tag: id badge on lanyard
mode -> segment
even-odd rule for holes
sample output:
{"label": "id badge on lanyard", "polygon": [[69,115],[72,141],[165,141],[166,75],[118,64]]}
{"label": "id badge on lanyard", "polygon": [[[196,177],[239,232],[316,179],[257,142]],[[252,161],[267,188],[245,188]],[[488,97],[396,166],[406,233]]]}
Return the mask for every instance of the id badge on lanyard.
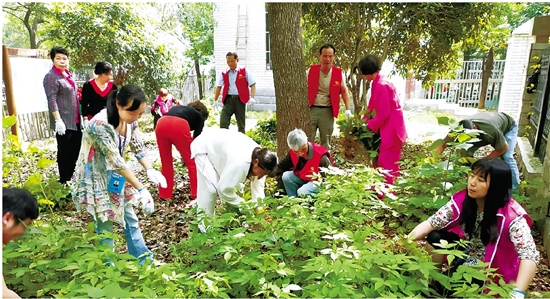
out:
{"label": "id badge on lanyard", "polygon": [[[121,175],[115,171],[111,171],[107,188],[108,191],[113,193],[120,194],[121,194],[125,183],[125,178]],[[119,152],[122,157],[125,143],[125,139],[124,138],[124,142],[119,134]]]}
{"label": "id badge on lanyard", "polygon": [[107,188],[108,191],[113,193],[120,194],[121,194],[124,186],[125,180],[123,176],[118,173],[114,171],[112,171],[110,177]]}

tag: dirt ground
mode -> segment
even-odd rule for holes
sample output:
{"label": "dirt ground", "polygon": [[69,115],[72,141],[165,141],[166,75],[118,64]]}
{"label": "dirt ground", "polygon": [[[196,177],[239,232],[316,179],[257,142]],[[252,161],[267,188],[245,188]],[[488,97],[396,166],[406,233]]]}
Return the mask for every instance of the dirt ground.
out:
{"label": "dirt ground", "polygon": [[[155,255],[155,259],[161,262],[174,262],[171,246],[188,237],[189,227],[182,215],[186,213],[190,200],[188,179],[185,167],[181,167],[182,162],[178,153],[174,148],[175,180],[176,187],[173,198],[169,200],[162,200],[158,198],[155,188],[150,188],[151,192],[155,198],[155,213],[150,217],[145,216],[139,208],[135,209],[140,221],[140,225],[147,244]],[[409,137],[404,151],[411,150],[427,140],[433,140],[444,137],[446,133],[445,127],[437,125],[436,115],[453,115],[444,112],[432,111],[426,111],[421,106],[403,110]],[[538,249],[541,253],[541,261],[537,268],[536,275],[529,292],[544,293],[550,292],[550,274],[548,257],[542,246],[542,235],[534,228],[533,233]],[[160,162],[153,131],[145,134],[147,141],[147,155],[158,168]],[[92,219],[84,213],[74,214],[74,206],[69,201],[63,209],[72,214],[69,218],[72,224],[86,226]],[[140,179],[145,182],[145,175],[139,164],[135,163],[134,167]],[[42,145],[55,149],[55,140],[41,141]],[[252,128],[258,120],[252,119],[247,119],[247,128]],[[126,252],[126,247],[124,243],[117,249],[121,252]],[[119,235],[123,235],[122,229],[118,228],[116,230]],[[232,125],[230,129],[236,130],[236,126]],[[473,112],[466,111],[465,115]],[[339,132],[335,132],[336,137]],[[332,142],[337,143],[337,139]]]}

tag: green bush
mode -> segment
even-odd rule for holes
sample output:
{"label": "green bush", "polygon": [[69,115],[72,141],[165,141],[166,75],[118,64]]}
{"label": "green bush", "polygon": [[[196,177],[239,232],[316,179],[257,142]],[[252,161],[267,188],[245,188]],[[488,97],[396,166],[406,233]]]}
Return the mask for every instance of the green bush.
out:
{"label": "green bush", "polygon": [[[457,276],[449,277],[442,274],[429,259],[428,254],[415,243],[404,237],[410,230],[404,227],[403,215],[394,207],[409,206],[408,199],[394,196],[391,191],[383,181],[383,177],[374,169],[357,164],[352,170],[334,170],[324,179],[318,194],[312,198],[285,197],[281,198],[268,197],[243,209],[242,214],[224,213],[215,217],[205,217],[205,223],[209,228],[206,233],[191,232],[190,238],[174,246],[174,251],[182,255],[180,272],[208,272],[225,279],[226,285],[219,288],[220,296],[235,297],[418,297],[433,296],[427,287],[430,279],[436,279],[462,296],[473,297],[483,296],[477,288],[465,288],[464,284],[473,278],[486,279],[492,275],[490,270],[462,267]],[[492,282],[482,288],[507,296],[510,286],[498,287]],[[196,226],[195,211],[191,211],[185,218]],[[388,200],[378,200],[378,192],[382,192]],[[450,250],[446,253],[457,254]]]}
{"label": "green bush", "polygon": [[[411,229],[446,203],[452,193],[463,188],[469,167],[457,159],[433,164],[432,158],[422,154],[404,162],[407,168],[395,187],[385,184],[383,175],[368,166],[348,164],[346,169],[326,169],[327,174],[320,178],[321,187],[314,197],[267,197],[255,203],[247,202],[238,213],[226,207],[219,208],[217,217],[197,216],[196,207],[181,215],[181,219],[193,228],[188,239],[171,245],[174,262],[158,266],[149,264],[140,267],[136,258],[98,245],[102,237],[114,238],[116,248],[124,246],[122,238],[115,234],[95,235],[92,223],[83,228],[67,222],[74,216],[71,212],[42,214],[25,236],[6,245],[3,250],[3,270],[7,285],[24,297],[119,297],[145,298],[232,297],[411,297],[422,298],[435,296],[427,285],[434,279],[453,291],[453,296],[468,297],[508,297],[511,285],[497,286],[493,281],[481,287],[469,285],[473,278],[487,281],[495,276],[494,269],[461,266],[452,277],[441,274],[423,248],[406,237]],[[275,141],[275,117],[260,123],[260,130],[252,132],[262,146]],[[464,254],[450,247],[442,250],[452,260]],[[204,233],[198,233],[199,218],[210,228]],[[250,199],[249,191],[245,189],[244,198]],[[11,155],[23,155],[12,150]],[[10,167],[24,167],[21,163]],[[18,163],[16,158],[8,163]],[[35,162],[41,159],[38,153]]]}
{"label": "green bush", "polygon": [[[48,207],[59,207],[67,200],[67,196],[70,192],[68,187],[58,182],[59,177],[55,174],[51,174],[52,167],[56,162],[45,157],[47,153],[43,150],[38,148],[31,142],[25,150],[18,137],[9,133],[7,137],[3,139],[2,150],[3,186],[6,187],[10,186],[27,189],[36,197],[41,208]],[[2,126],[4,130],[11,128],[16,122],[16,116],[11,116],[2,118]]]}
{"label": "green bush", "polygon": [[[118,235],[107,233],[96,235],[93,231],[93,223],[86,229],[72,226],[62,217],[50,214],[48,219],[39,219],[28,233],[18,240],[10,243],[3,250],[3,270],[6,283],[12,289],[23,297],[91,298],[98,297],[125,298],[154,298],[158,297],[179,298],[188,298],[201,296],[218,297],[214,283],[219,279],[203,273],[190,274],[186,272],[175,271],[180,268],[177,263],[155,266],[151,264],[139,266],[137,259],[130,255],[115,253],[112,248],[97,246],[102,237],[114,238],[116,245],[120,246],[122,241]],[[111,262],[112,266],[107,265],[106,260]]]}
{"label": "green bush", "polygon": [[276,116],[274,113],[271,118],[260,120],[258,121],[256,127],[246,132],[246,135],[250,137],[262,147],[264,147],[276,151],[277,143],[277,125]]}
{"label": "green bush", "polygon": [[[359,159],[364,160],[369,165],[376,161],[381,141],[380,135],[374,132],[367,127],[366,122],[361,116],[354,114],[351,118],[347,118],[341,114],[337,119],[336,122],[339,127],[340,133],[342,136],[342,143],[344,158],[352,161]],[[365,115],[364,110],[359,115]],[[368,114],[369,117],[372,117],[372,114]]]}

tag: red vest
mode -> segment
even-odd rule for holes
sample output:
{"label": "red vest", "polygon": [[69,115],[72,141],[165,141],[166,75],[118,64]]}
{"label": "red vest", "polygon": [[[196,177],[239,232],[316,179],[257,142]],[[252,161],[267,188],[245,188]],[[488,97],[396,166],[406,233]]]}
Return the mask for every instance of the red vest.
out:
{"label": "red vest", "polygon": [[[250,97],[249,88],[248,83],[246,79],[246,72],[245,68],[240,68],[237,72],[237,77],[235,82],[240,100],[244,105],[249,101]],[[229,78],[228,69],[222,73],[224,81],[223,91],[222,98],[223,105],[229,89]]]}
{"label": "red vest", "polygon": [[[511,222],[521,216],[525,218],[530,228],[532,224],[532,220],[522,206],[513,199],[510,199],[508,203],[497,211],[497,223],[498,235],[495,243],[489,243],[486,247],[484,258],[484,262],[490,263],[488,267],[497,268],[496,272],[502,275],[506,283],[516,280],[518,273],[520,261],[517,253],[508,233]],[[466,197],[467,190],[463,190],[456,193],[452,196],[453,205],[454,219],[443,229],[457,234],[462,238],[466,237],[460,225],[462,215],[463,203]]]}
{"label": "red vest", "polygon": [[312,145],[313,151],[313,157],[306,162],[303,168],[299,171],[295,170],[299,160],[299,158],[294,151],[290,150],[290,155],[292,162],[294,166],[293,172],[301,179],[307,181],[312,181],[312,173],[319,173],[319,165],[321,158],[324,154],[328,154],[328,156],[333,164],[332,158],[329,151],[322,146],[314,143],[308,142]]}
{"label": "red vest", "polygon": [[[332,66],[332,73],[329,88],[330,101],[332,106],[333,114],[334,118],[338,117],[341,89],[341,84],[343,76],[342,74],[342,70],[336,66]],[[308,92],[309,106],[311,107],[315,100],[318,91],[321,68],[321,64],[311,65],[308,75]]]}

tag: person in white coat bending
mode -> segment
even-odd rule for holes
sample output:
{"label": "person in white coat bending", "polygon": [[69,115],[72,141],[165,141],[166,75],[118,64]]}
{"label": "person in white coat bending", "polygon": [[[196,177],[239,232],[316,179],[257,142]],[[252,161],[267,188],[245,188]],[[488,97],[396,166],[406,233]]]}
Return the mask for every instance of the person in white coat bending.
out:
{"label": "person in white coat bending", "polygon": [[265,196],[264,190],[266,175],[271,175],[276,168],[278,162],[276,153],[260,146],[248,136],[239,132],[221,128],[210,128],[206,130],[191,143],[191,156],[195,159],[197,174],[197,207],[205,210],[206,214],[213,215],[217,194],[223,202],[238,208],[244,199],[237,195],[235,189],[239,184],[245,182],[247,178],[251,180],[251,194],[253,202]]}

